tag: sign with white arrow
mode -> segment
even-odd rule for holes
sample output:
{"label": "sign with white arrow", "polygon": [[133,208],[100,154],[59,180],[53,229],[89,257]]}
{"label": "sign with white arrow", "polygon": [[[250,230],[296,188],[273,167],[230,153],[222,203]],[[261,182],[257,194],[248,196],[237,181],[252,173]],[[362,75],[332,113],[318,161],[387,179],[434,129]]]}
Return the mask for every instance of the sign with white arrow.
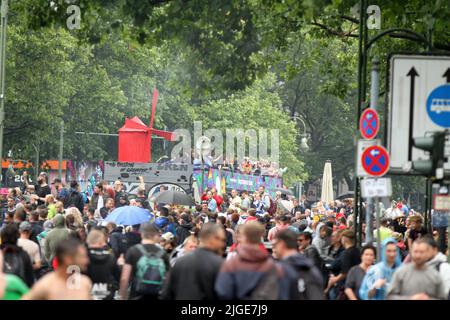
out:
{"label": "sign with white arrow", "polygon": [[[390,80],[388,104],[388,124],[387,145],[390,155],[390,171],[399,173],[404,172],[403,168],[407,168],[407,162],[418,160],[427,160],[430,156],[423,151],[413,147],[413,138],[424,137],[427,133],[435,131],[442,131],[446,128],[450,128],[450,56],[401,55],[392,55],[390,62]],[[446,163],[445,167],[449,167],[450,163]]]}

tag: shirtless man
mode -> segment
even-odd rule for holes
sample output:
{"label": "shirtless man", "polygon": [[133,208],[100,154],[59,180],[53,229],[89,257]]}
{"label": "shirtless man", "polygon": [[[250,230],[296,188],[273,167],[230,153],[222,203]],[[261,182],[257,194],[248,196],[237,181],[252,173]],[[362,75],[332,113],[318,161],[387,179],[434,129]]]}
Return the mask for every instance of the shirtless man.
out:
{"label": "shirtless man", "polygon": [[92,299],[91,294],[91,289],[92,285],[89,278],[81,273],[86,270],[89,260],[86,249],[77,239],[67,239],[58,244],[55,254],[58,265],[57,269],[41,278],[23,298],[25,300],[88,300]]}

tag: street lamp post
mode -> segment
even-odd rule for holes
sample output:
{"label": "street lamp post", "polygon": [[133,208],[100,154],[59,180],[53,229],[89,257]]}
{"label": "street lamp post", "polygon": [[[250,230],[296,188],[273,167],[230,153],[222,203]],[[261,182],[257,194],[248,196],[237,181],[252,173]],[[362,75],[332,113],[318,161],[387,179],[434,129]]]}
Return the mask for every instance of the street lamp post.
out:
{"label": "street lamp post", "polygon": [[[0,51],[0,162],[3,158],[3,139],[4,123],[5,113],[4,109],[5,93],[5,74],[6,38],[7,24],[8,4],[8,0],[2,0],[1,4],[0,13],[1,24]],[[1,178],[0,180],[0,188],[1,186]]]}
{"label": "street lamp post", "polygon": [[302,134],[299,136],[301,136],[300,149],[303,151],[308,151],[309,149],[309,147],[307,143],[307,136],[308,136],[306,132],[306,125],[304,121],[301,117],[297,116],[293,116],[295,117],[291,117],[295,120],[299,120],[302,124],[304,129]]}

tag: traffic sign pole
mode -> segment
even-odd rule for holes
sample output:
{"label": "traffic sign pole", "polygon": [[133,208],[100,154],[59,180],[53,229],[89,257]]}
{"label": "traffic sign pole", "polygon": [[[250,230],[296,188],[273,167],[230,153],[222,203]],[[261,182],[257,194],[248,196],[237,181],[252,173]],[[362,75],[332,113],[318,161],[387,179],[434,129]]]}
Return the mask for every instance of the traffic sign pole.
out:
{"label": "traffic sign pole", "polygon": [[[376,136],[378,132],[379,128],[379,122],[378,115],[376,112],[376,108],[378,103],[379,97],[379,62],[375,58],[372,62],[371,77],[370,104],[370,108],[367,112],[367,114],[372,114],[375,119],[376,123],[376,128],[373,128],[374,130],[372,138]],[[372,201],[372,197],[367,197],[366,223],[366,244],[373,244],[373,208],[374,204]],[[380,223],[379,219],[379,215],[377,214],[376,220],[378,232],[377,244],[378,248],[378,254],[381,254],[380,248],[379,233],[379,227]],[[366,134],[371,133],[366,130]],[[365,131],[362,128],[361,131]],[[370,119],[368,119],[369,124]],[[363,166],[364,168],[364,161]],[[375,204],[376,206],[376,199]]]}

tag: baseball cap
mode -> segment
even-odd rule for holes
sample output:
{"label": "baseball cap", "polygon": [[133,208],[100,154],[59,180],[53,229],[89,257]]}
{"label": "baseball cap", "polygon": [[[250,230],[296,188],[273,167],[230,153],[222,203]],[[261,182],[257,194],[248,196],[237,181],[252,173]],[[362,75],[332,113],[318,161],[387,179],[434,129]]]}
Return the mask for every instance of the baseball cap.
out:
{"label": "baseball cap", "polygon": [[32,226],[31,225],[28,221],[25,221],[21,222],[19,226],[19,230],[20,232],[27,231],[31,231]]}
{"label": "baseball cap", "polygon": [[170,232],[167,232],[165,233],[160,237],[167,241],[172,241],[174,239],[174,235]]}

